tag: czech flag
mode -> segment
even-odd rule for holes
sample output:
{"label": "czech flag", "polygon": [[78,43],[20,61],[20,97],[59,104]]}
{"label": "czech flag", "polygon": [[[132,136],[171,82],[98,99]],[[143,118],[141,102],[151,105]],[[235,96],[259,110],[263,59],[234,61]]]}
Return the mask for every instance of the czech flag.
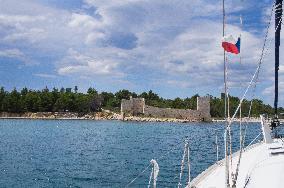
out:
{"label": "czech flag", "polygon": [[241,41],[240,36],[237,41],[234,39],[232,35],[228,35],[230,36],[224,36],[222,42],[222,47],[223,47],[225,51],[235,54],[239,54],[240,52],[240,45]]}

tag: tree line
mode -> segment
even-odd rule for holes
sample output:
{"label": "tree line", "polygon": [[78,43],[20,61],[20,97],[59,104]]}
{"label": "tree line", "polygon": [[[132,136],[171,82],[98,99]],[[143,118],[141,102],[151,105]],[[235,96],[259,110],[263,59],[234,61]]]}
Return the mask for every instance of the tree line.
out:
{"label": "tree line", "polygon": [[[115,93],[109,92],[99,92],[93,88],[89,88],[86,93],[77,92],[79,87],[75,86],[74,89],[68,88],[54,89],[45,88],[41,90],[35,90],[24,88],[20,90],[14,89],[10,91],[5,90],[3,86],[0,89],[0,112],[20,113],[29,112],[77,112],[83,114],[100,111],[102,109],[106,109],[118,112],[120,111],[120,104],[122,99],[128,99],[131,97],[144,97],[147,105],[165,108],[192,109],[196,109],[198,93],[191,97],[184,98],[166,99],[162,98],[151,90],[140,94],[126,90],[121,90]],[[264,113],[269,114],[273,114],[273,109],[270,105],[264,104],[260,99],[253,99],[252,101],[244,100],[242,107],[242,112],[243,116],[247,116],[249,111],[251,102],[253,103],[251,111],[252,116],[258,116]],[[211,100],[210,99],[211,113],[212,117],[224,117],[224,94],[220,98],[216,97],[210,96]],[[239,103],[240,99],[237,97],[230,96],[230,112],[232,116]],[[284,112],[284,108],[280,108],[279,111]]]}

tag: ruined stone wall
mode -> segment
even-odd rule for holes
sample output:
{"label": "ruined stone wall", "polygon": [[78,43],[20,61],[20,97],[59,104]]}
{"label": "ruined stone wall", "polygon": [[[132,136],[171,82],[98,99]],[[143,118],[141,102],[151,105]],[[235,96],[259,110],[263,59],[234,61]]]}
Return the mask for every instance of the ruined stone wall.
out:
{"label": "ruined stone wall", "polygon": [[145,108],[145,116],[160,118],[172,118],[189,120],[196,121],[202,120],[200,116],[200,114],[197,110],[185,109],[177,109],[165,108],[161,108],[149,106],[146,105]]}
{"label": "ruined stone wall", "polygon": [[133,115],[137,115],[142,114],[144,113],[145,103],[145,102],[144,98],[132,98],[131,96],[130,100],[122,99],[121,104],[121,113],[129,114]]}
{"label": "ruined stone wall", "polygon": [[124,99],[122,99],[121,104],[121,114],[122,112],[125,113],[133,113],[133,106],[132,101]]}
{"label": "ruined stone wall", "polygon": [[144,98],[130,98],[130,100],[125,100],[124,98],[121,102],[121,113],[125,115],[136,115],[143,114],[148,117],[163,118],[172,118],[189,120],[194,121],[209,121],[211,120],[210,109],[210,98],[208,97],[198,97],[197,100],[197,110],[185,109],[177,109],[165,108],[161,108],[145,105],[145,101]]}

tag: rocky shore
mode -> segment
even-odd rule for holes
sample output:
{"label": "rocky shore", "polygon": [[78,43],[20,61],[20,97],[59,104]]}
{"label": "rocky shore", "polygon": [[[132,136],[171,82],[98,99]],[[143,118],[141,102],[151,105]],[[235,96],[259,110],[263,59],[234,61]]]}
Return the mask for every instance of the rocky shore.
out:
{"label": "rocky shore", "polygon": [[[79,113],[67,112],[39,112],[33,113],[29,112],[23,113],[13,113],[1,112],[0,115],[0,119],[36,119],[57,120],[120,120],[125,121],[146,122],[173,122],[178,123],[199,122],[196,120],[177,119],[173,118],[156,118],[150,117],[132,116],[128,116],[122,117],[121,114],[109,111],[110,110],[103,110],[102,112],[90,113],[82,115],[78,114]],[[255,118],[245,119],[245,118],[241,120],[244,122],[260,122],[260,118]],[[212,122],[224,122],[224,119],[212,119]],[[238,122],[240,120],[238,119],[234,119],[234,121]]]}
{"label": "rocky shore", "polygon": [[[259,122],[262,120],[259,118],[252,117],[250,118],[242,118],[242,122]],[[212,122],[225,122],[225,120],[223,119],[212,119]],[[240,122],[240,119],[239,118],[235,118],[234,117],[233,122]]]}
{"label": "rocky shore", "polygon": [[192,121],[183,119],[167,118],[161,118],[145,117],[129,116],[125,117],[124,117],[123,121],[128,121],[145,122],[168,122],[183,123],[194,122],[198,122],[196,121]]}
{"label": "rocky shore", "polygon": [[23,113],[10,113],[4,112],[0,113],[0,118],[3,119],[55,119],[53,120],[59,119],[82,120],[119,120],[120,118],[120,114],[119,114],[105,110],[105,111],[93,113],[89,113],[87,114],[81,115],[77,113],[71,112],[39,112],[33,113],[29,112]]}
{"label": "rocky shore", "polygon": [[108,110],[104,110],[101,112],[91,113],[85,114],[80,116],[78,113],[68,112],[39,112],[33,113],[29,112],[23,113],[10,113],[4,112],[0,113],[0,119],[37,119],[56,120],[119,120],[126,121],[147,122],[175,122],[180,123],[195,122],[197,121],[192,121],[180,119],[170,118],[159,118],[147,117],[129,116],[123,117],[119,114]]}

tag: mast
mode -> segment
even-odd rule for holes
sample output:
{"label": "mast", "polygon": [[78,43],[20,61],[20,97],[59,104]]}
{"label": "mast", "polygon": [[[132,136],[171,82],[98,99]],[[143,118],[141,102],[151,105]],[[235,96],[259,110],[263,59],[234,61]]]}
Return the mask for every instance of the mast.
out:
{"label": "mast", "polygon": [[[224,48],[223,56],[224,70],[224,93],[225,91],[224,100],[225,105],[224,112],[224,117],[226,120],[227,116],[227,90],[226,75],[226,53]],[[223,38],[225,35],[225,0],[223,0]]]}
{"label": "mast", "polygon": [[273,128],[277,128],[275,127],[279,126],[278,113],[278,80],[279,62],[279,57],[280,39],[281,32],[282,18],[282,14],[283,10],[282,8],[283,0],[276,0],[275,5],[275,88],[274,107],[274,118],[271,124],[272,129]]}
{"label": "mast", "polygon": [[[224,140],[225,152],[225,186],[226,188],[230,187],[229,176],[228,152],[228,142],[227,138],[228,134],[227,120],[228,122],[227,113],[227,77],[226,73],[227,69],[226,60],[226,55],[225,48],[223,53],[224,73],[224,93],[225,91],[224,98],[224,117],[226,121],[225,126]],[[223,38],[225,35],[225,0],[222,0],[223,16]]]}

